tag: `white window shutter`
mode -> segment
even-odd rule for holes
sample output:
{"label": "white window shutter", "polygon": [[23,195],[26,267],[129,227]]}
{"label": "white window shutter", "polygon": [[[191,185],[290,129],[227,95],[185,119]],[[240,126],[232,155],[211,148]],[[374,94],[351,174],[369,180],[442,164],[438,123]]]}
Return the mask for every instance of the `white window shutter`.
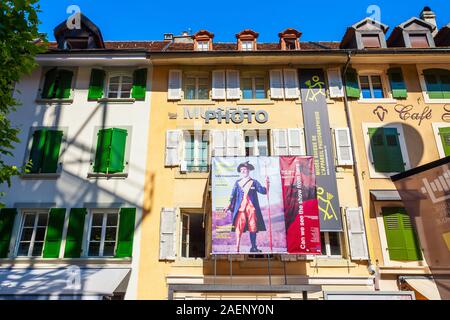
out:
{"label": "white window shutter", "polygon": [[212,73],[212,99],[219,100],[225,100],[226,96],[225,77],[225,70],[214,70]]}
{"label": "white window shutter", "polygon": [[332,98],[336,98],[343,97],[344,95],[344,91],[342,79],[341,74],[341,72],[339,68],[331,68],[327,70],[327,71],[329,90],[330,97]]}
{"label": "white window shutter", "polygon": [[257,134],[258,145],[257,147],[259,156],[264,155],[269,155],[268,145],[268,141],[267,130],[266,130],[263,132],[260,131],[258,135]]}
{"label": "white window shutter", "polygon": [[165,160],[165,166],[176,166],[180,165],[180,151],[181,131],[179,130],[170,130],[166,131],[166,137]]}
{"label": "white window shutter", "polygon": [[226,80],[227,90],[226,88],[227,99],[240,99],[241,95],[240,84],[240,78],[239,71],[237,70],[227,70],[226,73]]}
{"label": "white window shutter", "polygon": [[226,131],[222,130],[212,130],[210,131],[211,141],[211,150],[212,156],[221,157],[227,156],[226,155],[226,146],[227,148],[226,141]]}
{"label": "white window shutter", "polygon": [[347,228],[350,250],[351,260],[367,260],[369,255],[368,252],[364,222],[363,212],[361,207],[357,208],[346,208]]}
{"label": "white window shutter", "polygon": [[168,90],[168,100],[181,100],[182,96],[182,71],[180,70],[171,70],[169,71]]}
{"label": "white window shutter", "polygon": [[336,128],[335,131],[336,155],[337,153],[337,165],[353,165],[353,158],[351,145],[349,128]]}
{"label": "white window shutter", "polygon": [[299,85],[298,74],[296,69],[284,69],[284,91],[286,99],[298,99],[300,95]]}
{"label": "white window shutter", "polygon": [[306,155],[305,142],[304,133],[303,128],[289,128],[288,131],[289,153],[289,155],[294,156],[299,156]]}
{"label": "white window shutter", "polygon": [[245,145],[243,139],[243,134],[242,130],[228,130],[226,131],[227,135],[226,141],[227,145],[227,156],[242,156],[242,150],[244,146],[244,156],[245,154]]}
{"label": "white window shutter", "polygon": [[276,99],[282,99],[284,98],[283,77],[283,73],[281,69],[278,69],[274,70],[270,70],[270,92],[271,98]]}
{"label": "white window shutter", "polygon": [[271,130],[272,134],[272,154],[275,156],[289,155],[288,144],[287,129],[273,129]]}
{"label": "white window shutter", "polygon": [[162,208],[161,212],[160,221],[160,251],[159,260],[175,260],[176,254],[176,208]]}

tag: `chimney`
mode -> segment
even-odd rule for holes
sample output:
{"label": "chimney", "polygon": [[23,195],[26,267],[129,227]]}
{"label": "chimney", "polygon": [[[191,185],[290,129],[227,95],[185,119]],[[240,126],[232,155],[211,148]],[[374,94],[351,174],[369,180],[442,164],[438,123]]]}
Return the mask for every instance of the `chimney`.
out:
{"label": "chimney", "polygon": [[435,27],[433,31],[432,32],[433,37],[437,34],[438,30],[436,20],[436,14],[432,11],[430,7],[426,6],[425,6],[420,14],[420,19],[421,19],[431,24]]}

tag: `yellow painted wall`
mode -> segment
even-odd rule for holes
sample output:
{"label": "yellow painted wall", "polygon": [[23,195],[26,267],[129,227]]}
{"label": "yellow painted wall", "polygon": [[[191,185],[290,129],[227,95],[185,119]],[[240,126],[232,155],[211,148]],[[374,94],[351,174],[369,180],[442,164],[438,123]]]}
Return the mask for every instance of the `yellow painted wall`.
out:
{"label": "yellow painted wall", "polygon": [[[173,262],[159,261],[159,232],[160,212],[163,207],[193,207],[203,199],[207,176],[200,174],[188,174],[183,177],[179,175],[179,168],[165,168],[164,163],[165,137],[167,129],[194,129],[194,120],[182,120],[183,115],[182,108],[186,105],[181,102],[168,102],[167,96],[168,73],[170,69],[186,69],[181,66],[154,66],[151,111],[148,136],[148,150],[144,210],[141,228],[142,232],[138,288],[138,299],[167,299],[166,277],[178,275],[202,280],[201,275],[213,275],[213,263],[210,259],[200,260],[186,259]],[[264,124],[253,123],[240,125],[230,124],[218,124],[213,120],[209,125],[205,125],[203,120],[198,121],[204,130],[215,129],[247,128],[260,129],[303,127],[301,104],[297,101],[278,101],[268,100],[266,104],[243,105],[238,102],[229,101],[218,103],[210,101],[210,105],[192,105],[204,107],[242,106],[252,109],[265,109],[269,114],[269,121]],[[306,275],[312,277],[330,276],[343,278],[357,276],[368,277],[367,262],[353,262],[345,259],[339,260],[324,259],[323,261],[308,261],[286,262],[286,268],[288,275]],[[353,172],[351,168],[340,169],[337,175],[340,201],[343,207],[357,207],[357,200]],[[233,275],[267,276],[267,261],[248,261],[233,262]],[[331,127],[347,127],[343,103],[331,101],[328,105]],[[229,261],[217,261],[217,275],[229,276]],[[284,275],[284,266],[281,261],[271,261],[272,275]],[[269,70],[268,66],[256,66],[252,68],[258,71]],[[169,119],[169,113],[178,113],[178,120]],[[201,67],[205,71],[213,71],[214,67]],[[236,65],[229,68],[240,69]],[[342,240],[346,243],[346,233]],[[227,69],[225,65],[220,69]]]}

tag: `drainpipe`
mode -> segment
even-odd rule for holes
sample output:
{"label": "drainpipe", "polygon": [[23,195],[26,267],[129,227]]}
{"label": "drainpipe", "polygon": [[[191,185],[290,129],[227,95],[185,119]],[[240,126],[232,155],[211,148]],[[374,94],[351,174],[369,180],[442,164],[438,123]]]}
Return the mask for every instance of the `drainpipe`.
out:
{"label": "drainpipe", "polygon": [[[346,83],[345,75],[351,62],[352,52],[351,50],[347,52],[347,59],[346,63],[344,67],[343,73],[344,99],[344,106],[346,117],[347,122],[349,128],[350,140],[352,144],[352,153],[354,165],[354,170],[355,184],[357,193],[357,197],[358,205],[363,209],[362,193],[359,178],[358,162],[357,160],[355,148],[355,141],[353,135],[352,125],[349,107],[347,93],[345,89]],[[375,275],[377,280],[379,276],[378,268],[373,265],[368,253],[368,270],[371,275]],[[369,253],[369,246],[367,238],[367,231],[366,233],[366,245]],[[363,218],[365,223],[365,217],[363,212]]]}

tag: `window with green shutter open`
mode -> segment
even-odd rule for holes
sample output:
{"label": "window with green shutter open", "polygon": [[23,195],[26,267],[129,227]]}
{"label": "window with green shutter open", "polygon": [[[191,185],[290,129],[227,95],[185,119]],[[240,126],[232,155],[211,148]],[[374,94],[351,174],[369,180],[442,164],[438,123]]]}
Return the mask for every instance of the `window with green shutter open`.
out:
{"label": "window with green shutter open", "polygon": [[424,76],[426,84],[427,94],[430,99],[450,99],[450,71],[443,69],[428,69],[423,71]]}
{"label": "window with green shutter open", "polygon": [[450,127],[442,127],[438,129],[439,133],[440,141],[442,145],[442,148],[446,157],[449,156],[450,156]]}
{"label": "window with green shutter open", "polygon": [[97,146],[93,171],[96,173],[114,174],[124,172],[125,164],[125,155],[127,136],[128,134],[126,129],[110,128],[108,129],[100,129],[97,135]]}
{"label": "window with green shutter open", "polygon": [[73,71],[62,69],[54,68],[47,71],[45,75],[44,83],[41,96],[42,99],[69,99],[72,91],[72,87]]}
{"label": "window with green shutter open", "polygon": [[399,134],[396,128],[378,127],[380,128],[369,128],[368,131],[370,142],[373,164],[376,172],[386,173],[401,172],[405,171],[405,165],[400,145]]}
{"label": "window with green shutter open", "polygon": [[382,208],[382,212],[386,236],[389,256],[391,260],[398,260],[415,261],[422,260],[422,255],[418,239],[410,217],[404,208],[384,207],[386,208]]}
{"label": "window with green shutter open", "polygon": [[29,169],[30,173],[38,174],[41,173],[56,173],[58,169],[58,164],[63,136],[63,131],[44,129],[34,130],[32,145],[29,159],[31,163],[31,167]]}

